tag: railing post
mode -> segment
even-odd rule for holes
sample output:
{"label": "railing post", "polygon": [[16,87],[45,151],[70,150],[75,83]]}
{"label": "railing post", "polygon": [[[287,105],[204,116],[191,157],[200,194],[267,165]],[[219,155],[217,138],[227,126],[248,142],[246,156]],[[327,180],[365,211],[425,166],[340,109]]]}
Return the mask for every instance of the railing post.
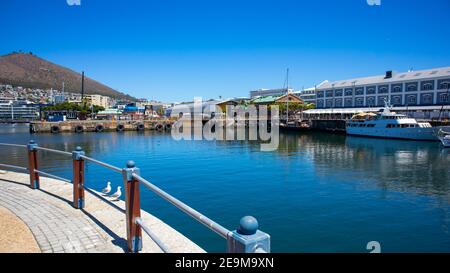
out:
{"label": "railing post", "polygon": [[140,199],[139,180],[135,179],[131,174],[135,173],[139,175],[140,169],[135,167],[135,163],[132,161],[128,161],[125,168],[123,170],[123,175],[125,192],[126,214],[127,238],[128,244],[128,248],[130,252],[138,252],[142,250],[142,230],[140,226],[136,223],[136,219],[141,216],[140,211]]}
{"label": "railing post", "polygon": [[250,216],[246,216],[241,218],[239,226],[237,230],[232,231],[228,234],[227,243],[227,252],[230,253],[270,253],[270,235],[262,231],[258,230],[258,222],[254,217]]}
{"label": "railing post", "polygon": [[84,190],[84,159],[80,156],[84,155],[82,148],[78,146],[75,151],[72,152],[73,164],[73,207],[79,209],[83,209],[85,204],[85,200],[84,199],[85,195]]}
{"label": "railing post", "polygon": [[30,187],[33,189],[39,189],[40,185],[40,183],[39,174],[34,170],[37,170],[38,166],[37,153],[36,147],[38,146],[35,142],[34,140],[30,140],[27,146],[28,150],[28,166],[30,177]]}

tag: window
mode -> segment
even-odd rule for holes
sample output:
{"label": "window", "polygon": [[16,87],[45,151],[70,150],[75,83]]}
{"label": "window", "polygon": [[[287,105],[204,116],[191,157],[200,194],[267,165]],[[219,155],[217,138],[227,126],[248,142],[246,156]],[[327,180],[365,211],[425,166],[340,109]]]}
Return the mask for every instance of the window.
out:
{"label": "window", "polygon": [[411,92],[412,91],[416,91],[418,90],[418,86],[417,83],[408,83],[406,86],[406,90]]}
{"label": "window", "polygon": [[417,103],[417,96],[413,95],[407,97],[407,102],[409,105],[413,105]]}
{"label": "window", "polygon": [[342,89],[338,89],[336,90],[335,91],[335,96],[342,96],[343,94],[343,90]]}
{"label": "window", "polygon": [[422,94],[421,97],[421,103],[422,105],[426,105],[433,104],[433,95],[432,93],[428,93],[426,94]]}
{"label": "window", "polygon": [[367,87],[366,90],[366,94],[375,94],[375,87],[373,86],[369,86],[371,87]]}
{"label": "window", "polygon": [[391,103],[394,105],[401,105],[402,103],[402,96],[398,95],[394,96],[391,96]]}
{"label": "window", "polygon": [[449,101],[448,94],[446,93],[443,93],[439,94],[439,102],[442,103],[448,103]]}
{"label": "window", "polygon": [[402,84],[393,84],[391,87],[391,92],[393,92],[397,93],[402,92],[403,86]]}
{"label": "window", "polygon": [[317,100],[317,107],[319,108],[323,108],[324,106],[324,101],[322,100]]}
{"label": "window", "polygon": [[378,86],[378,93],[388,93],[388,86],[386,85],[382,85],[384,86]]}
{"label": "window", "polygon": [[375,97],[367,97],[366,100],[366,106],[371,107],[375,106]]}
{"label": "window", "polygon": [[450,79],[442,79],[444,80],[439,80],[438,83],[438,89],[442,90],[446,90],[450,88]]}
{"label": "window", "polygon": [[433,90],[434,88],[434,81],[425,81],[421,82],[421,90]]}
{"label": "window", "polygon": [[317,93],[317,97],[320,98],[324,97],[324,91],[318,91]]}
{"label": "window", "polygon": [[363,106],[364,104],[364,99],[362,98],[356,98],[355,101],[355,106]]}
{"label": "window", "polygon": [[353,94],[353,89],[345,89],[345,96],[352,96]]}
{"label": "window", "polygon": [[387,99],[389,98],[385,96],[381,96],[379,97],[378,98],[378,102],[377,106],[383,106],[385,105],[385,101],[389,100]]}
{"label": "window", "polygon": [[333,97],[333,90],[327,90],[326,93],[326,97]]}
{"label": "window", "polygon": [[353,100],[350,98],[351,99],[347,98],[345,100],[345,107],[352,107],[353,103]]}
{"label": "window", "polygon": [[364,95],[364,90],[361,86],[360,88],[356,88],[355,91],[355,95]]}

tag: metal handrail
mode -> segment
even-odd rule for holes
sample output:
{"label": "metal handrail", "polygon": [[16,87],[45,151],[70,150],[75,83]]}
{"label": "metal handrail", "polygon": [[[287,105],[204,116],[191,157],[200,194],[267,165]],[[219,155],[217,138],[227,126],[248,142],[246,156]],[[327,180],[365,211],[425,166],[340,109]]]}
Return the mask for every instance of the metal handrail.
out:
{"label": "metal handrail", "polygon": [[35,172],[41,175],[51,178],[63,181],[68,183],[72,183],[72,181],[68,179],[54,175],[40,170],[37,170],[36,168]]}
{"label": "metal handrail", "polygon": [[18,147],[24,148],[28,147],[26,145],[12,144],[4,143],[0,143],[1,146],[5,146]]}
{"label": "metal handrail", "polygon": [[122,169],[114,166],[97,160],[86,156],[84,155],[80,155],[80,157],[84,159],[93,163],[95,163],[102,166],[110,169],[119,173],[122,173]]}
{"label": "metal handrail", "polygon": [[[34,141],[30,141],[29,145],[23,145],[0,143],[0,145],[16,147],[29,148],[30,151],[35,150],[39,150],[51,152],[73,157],[75,163],[81,159],[94,163],[122,174],[132,178],[140,182],[146,187],[182,211],[189,216],[193,218],[228,241],[228,251],[243,251],[245,248],[245,252],[252,251],[255,253],[264,253],[270,250],[270,236],[263,232],[258,231],[258,225],[257,220],[252,217],[242,217],[239,229],[235,231],[231,231],[212,220],[161,189],[142,177],[135,171],[134,162],[130,161],[127,164],[127,168],[122,169],[95,159],[85,156],[81,148],[77,147],[76,151],[71,153],[37,146]],[[166,245],[144,224],[139,215],[132,221],[136,225],[140,226],[165,253],[170,252]],[[69,180],[34,168],[34,172],[48,177],[74,184],[74,189],[78,182]],[[29,168],[22,167],[5,164],[0,164],[0,166],[16,169],[29,172]],[[135,248],[135,240],[128,239],[129,243],[132,242],[129,248],[132,252],[139,251],[139,248]],[[255,240],[261,242],[256,249],[250,250],[245,245],[255,244]],[[83,204],[83,199],[78,199],[79,204]],[[79,205],[75,208],[82,208],[84,205]],[[248,235],[242,240],[241,235]],[[248,238],[253,235],[258,237]],[[239,235],[241,230],[243,233]]]}
{"label": "metal handrail", "polygon": [[134,173],[132,176],[136,179],[143,183],[144,187],[145,186],[161,197],[175,206],[196,220],[204,225],[224,238],[227,239],[230,232],[229,230],[192,208],[187,205],[159,188],[150,182],[138,175]]}
{"label": "metal handrail", "polygon": [[72,153],[58,150],[37,146],[36,149],[39,150],[50,152],[61,154],[63,155],[72,156]]}
{"label": "metal handrail", "polygon": [[5,164],[0,164],[0,167],[3,167],[15,169],[24,171],[28,171],[28,168],[24,167],[17,166],[13,165]]}
{"label": "metal handrail", "polygon": [[164,253],[170,253],[170,251],[169,249],[156,235],[145,225],[140,217],[137,217],[135,221],[149,236],[158,246]]}

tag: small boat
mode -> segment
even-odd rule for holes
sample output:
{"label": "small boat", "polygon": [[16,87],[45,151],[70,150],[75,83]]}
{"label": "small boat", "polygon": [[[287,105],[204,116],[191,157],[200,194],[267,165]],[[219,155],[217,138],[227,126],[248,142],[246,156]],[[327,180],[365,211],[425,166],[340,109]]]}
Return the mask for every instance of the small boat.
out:
{"label": "small boat", "polygon": [[439,139],[444,147],[449,148],[450,148],[450,132],[442,131],[444,130],[440,129],[437,134],[438,139]]}

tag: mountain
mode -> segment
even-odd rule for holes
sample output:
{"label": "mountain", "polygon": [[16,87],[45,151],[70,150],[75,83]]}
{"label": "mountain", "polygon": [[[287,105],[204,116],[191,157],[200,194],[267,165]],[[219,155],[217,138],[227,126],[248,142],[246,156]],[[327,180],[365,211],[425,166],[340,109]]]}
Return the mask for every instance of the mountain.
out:
{"label": "mountain", "polygon": [[[62,89],[62,83],[64,82],[66,92],[75,93],[81,93],[81,74],[74,71],[68,68],[55,64],[36,56],[31,53],[12,53],[0,57],[0,83],[32,88],[40,88],[44,89],[49,88],[60,90]],[[98,94],[122,99],[135,100],[133,97],[115,90],[107,86],[85,76],[84,89],[86,94]]]}

